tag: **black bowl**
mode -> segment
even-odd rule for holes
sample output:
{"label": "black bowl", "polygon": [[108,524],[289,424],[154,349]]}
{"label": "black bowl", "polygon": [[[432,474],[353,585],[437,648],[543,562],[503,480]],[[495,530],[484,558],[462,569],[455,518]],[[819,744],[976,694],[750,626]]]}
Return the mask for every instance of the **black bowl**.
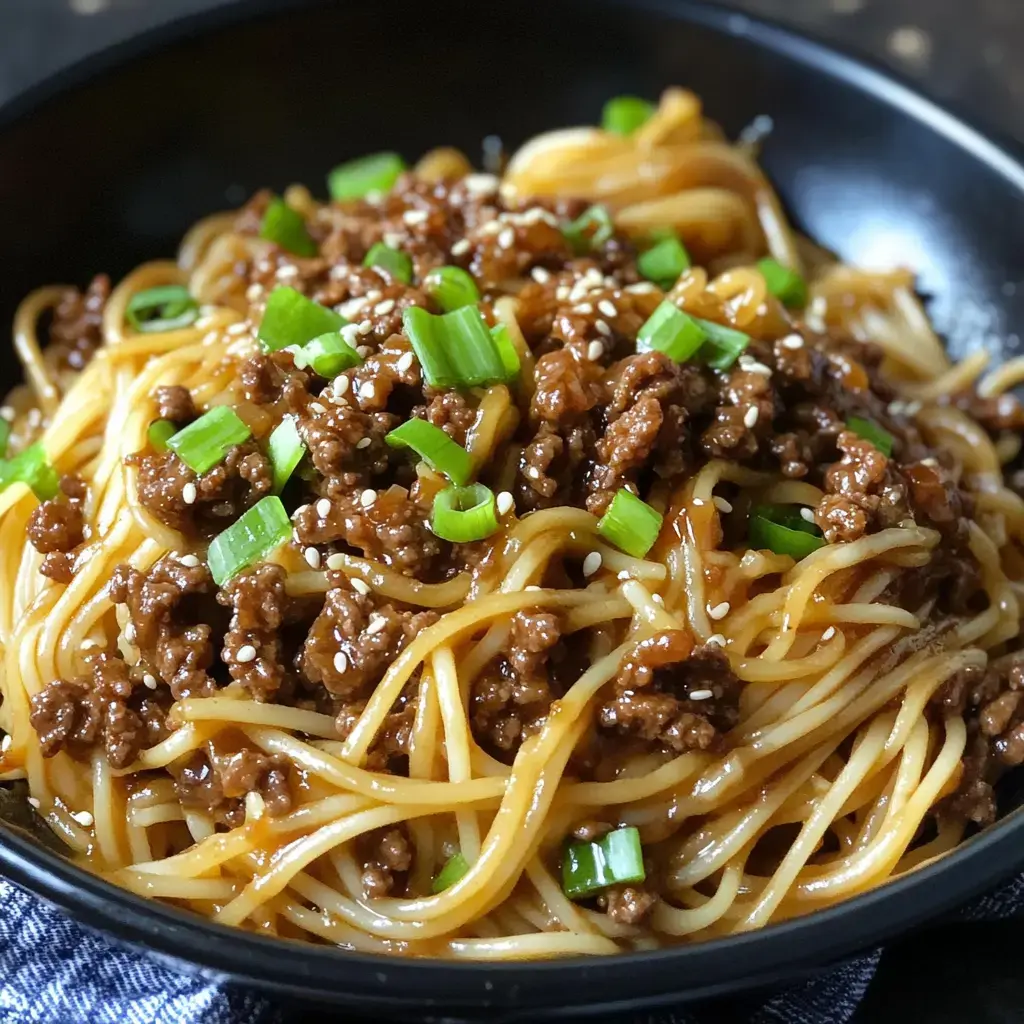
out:
{"label": "black bowl", "polygon": [[[77,67],[10,105],[0,117],[0,207],[4,212],[0,314],[9,315],[22,294],[44,281],[83,281],[98,269],[121,273],[143,259],[167,254],[193,219],[238,202],[258,186],[322,181],[325,170],[340,159],[379,148],[399,148],[412,157],[441,142],[477,153],[483,136],[497,132],[510,146],[549,126],[593,122],[605,97],[625,91],[654,95],[669,82],[691,84],[731,134],[762,113],[775,120],[763,161],[800,227],[853,263],[904,262],[917,269],[936,324],[957,357],[982,344],[1000,359],[1017,352],[1024,302],[1024,168],[1010,153],[883,73],[773,26],[693,2],[510,0],[495,6],[448,0],[345,5],[297,2],[238,3],[157,31]],[[375,958],[232,932],[100,883],[12,831],[0,827],[0,867],[8,876],[88,924],[189,969],[389,1016],[518,1019],[664,1004],[790,980],[932,918],[1024,866],[1024,813],[1014,810],[940,862],[833,909],[736,938],[610,959],[493,966]]]}

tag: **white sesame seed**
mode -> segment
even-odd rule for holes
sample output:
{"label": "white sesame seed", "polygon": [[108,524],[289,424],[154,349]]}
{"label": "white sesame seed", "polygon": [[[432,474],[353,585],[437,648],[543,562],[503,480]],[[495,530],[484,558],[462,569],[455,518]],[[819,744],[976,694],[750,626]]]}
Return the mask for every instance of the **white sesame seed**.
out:
{"label": "white sesame seed", "polygon": [[10,406],[4,406],[0,407],[0,418],[10,422],[15,419],[15,410]]}
{"label": "white sesame seed", "polygon": [[691,504],[698,507],[702,507],[705,503],[704,500],[698,497],[693,497]]}
{"label": "white sesame seed", "polygon": [[387,627],[387,618],[376,614],[371,617],[365,631],[366,635],[374,635]]}
{"label": "white sesame seed", "polygon": [[540,284],[544,284],[548,282],[551,276],[549,272],[544,267],[534,267],[531,271],[531,276],[533,280]]}
{"label": "white sesame seed", "polygon": [[364,297],[365,302],[372,304],[376,303],[383,298],[383,293],[378,289],[370,289]]}
{"label": "white sesame seed", "polygon": [[275,275],[278,280],[285,281],[293,279],[298,276],[299,271],[297,266],[291,265],[286,265],[278,268]]}
{"label": "white sesame seed", "polygon": [[316,509],[317,515],[321,518],[325,518],[331,513],[331,501],[327,498],[320,498],[316,503]]}
{"label": "white sesame seed", "polygon": [[733,507],[732,504],[722,497],[718,496],[714,496],[713,501],[716,508],[723,513],[729,513],[733,511]]}
{"label": "white sesame seed", "polygon": [[895,400],[888,405],[887,410],[890,415],[897,416],[903,414],[906,410],[907,404],[899,400]]}
{"label": "white sesame seed", "polygon": [[938,461],[933,457],[928,457],[921,460],[921,464],[933,468],[938,466]]}
{"label": "white sesame seed", "polygon": [[362,450],[368,447],[372,444],[372,439],[369,437],[362,437],[356,444],[356,448]]}
{"label": "white sesame seed", "polygon": [[312,569],[316,570],[321,567],[321,557],[320,553],[316,548],[311,546],[306,548],[303,554],[305,561]]}
{"label": "white sesame seed", "polygon": [[387,299],[377,304],[374,308],[374,313],[381,316],[389,314],[394,310],[396,303],[394,299]]}
{"label": "white sesame seed", "polygon": [[478,230],[481,235],[488,236],[496,236],[502,229],[502,225],[498,220],[494,219],[487,222],[480,226]]}
{"label": "white sesame seed", "polygon": [[741,355],[739,359],[741,368],[746,371],[770,377],[773,371],[767,366],[747,355]]}
{"label": "white sesame seed", "polygon": [[759,410],[757,406],[750,406],[744,415],[744,423],[747,428],[752,428],[757,424],[759,416]]}
{"label": "white sesame seed", "polygon": [[180,563],[187,568],[195,568],[199,566],[200,562],[197,556],[193,554],[186,554],[181,556]]}
{"label": "white sesame seed", "polygon": [[197,489],[194,483],[189,482],[184,485],[182,492],[182,500],[187,505],[193,505],[197,499]]}
{"label": "white sesame seed", "polygon": [[340,329],[340,333],[344,341],[351,346],[355,347],[359,334],[359,329],[357,324],[348,323]]}
{"label": "white sesame seed", "polygon": [[77,823],[86,828],[91,827],[94,823],[94,816],[88,811],[80,811],[78,812],[72,812],[71,816]]}
{"label": "white sesame seed", "polygon": [[610,318],[614,318],[618,315],[618,311],[615,305],[611,301],[604,299],[598,303],[598,308],[601,313]]}
{"label": "white sesame seed", "polygon": [[360,504],[364,507],[369,507],[377,500],[377,492],[374,490],[369,488],[362,491],[360,495]]}
{"label": "white sesame seed", "polygon": [[317,414],[322,414],[326,412],[326,407],[322,404],[315,401],[310,403],[309,408],[312,411]]}
{"label": "white sesame seed", "polygon": [[714,634],[707,639],[707,644],[714,644],[721,647],[726,647],[726,638],[721,634]]}
{"label": "white sesame seed", "polygon": [[361,336],[365,336],[372,332],[373,327],[372,322],[368,319],[363,319],[358,325],[358,332]]}
{"label": "white sesame seed", "polygon": [[411,370],[415,362],[415,356],[413,352],[409,351],[404,353],[399,359],[396,364],[396,370],[400,373],[404,374]]}
{"label": "white sesame seed", "polygon": [[334,655],[333,664],[336,672],[342,674],[346,672],[348,667],[348,660],[344,652],[339,651]]}
{"label": "white sesame seed", "polygon": [[496,176],[490,174],[476,173],[468,175],[463,179],[463,183],[467,190],[475,195],[484,195],[491,194],[497,191],[499,182]]}
{"label": "white sesame seed", "polygon": [[471,244],[468,238],[462,238],[451,246],[451,253],[456,256],[465,254],[471,250]]}
{"label": "white sesame seed", "polygon": [[709,699],[714,696],[712,689],[698,689],[690,692],[689,697],[691,700],[698,701]]}
{"label": "white sesame seed", "polygon": [[136,637],[136,629],[133,623],[129,622],[124,629],[124,636],[127,642],[134,644]]}
{"label": "white sesame seed", "polygon": [[656,291],[656,288],[653,284],[645,282],[639,283],[627,286],[626,291],[632,294],[650,294]]}
{"label": "white sesame seed", "polygon": [[151,690],[157,689],[158,685],[158,681],[155,676],[147,672],[143,677],[143,683],[145,687]]}
{"label": "white sesame seed", "polygon": [[251,644],[245,644],[240,647],[236,653],[235,658],[236,662],[242,664],[251,663],[256,659],[257,653],[255,646]]}
{"label": "white sesame seed", "polygon": [[371,588],[367,583],[361,579],[357,578],[351,578],[350,583],[354,590],[358,593],[364,596],[369,595]]}
{"label": "white sesame seed", "polygon": [[515,504],[513,495],[508,491],[501,491],[496,498],[496,505],[498,513],[503,516],[512,510]]}
{"label": "white sesame seed", "polygon": [[403,221],[408,225],[413,226],[423,224],[427,221],[428,215],[426,211],[420,210],[408,210],[403,213]]}
{"label": "white sesame seed", "polygon": [[594,267],[589,267],[584,275],[584,279],[596,286],[600,286],[604,284],[604,278],[600,271]]}
{"label": "white sesame seed", "polygon": [[804,347],[804,340],[799,334],[791,334],[782,339],[780,343],[783,348],[790,350],[798,350]]}
{"label": "white sesame seed", "polygon": [[525,474],[532,479],[539,479],[541,474],[537,467],[530,466],[525,470]]}
{"label": "white sesame seed", "polygon": [[524,588],[524,591],[533,592],[542,590],[541,586],[535,585],[529,585]]}
{"label": "white sesame seed", "polygon": [[346,376],[339,376],[334,381],[332,389],[336,396],[341,397],[345,395],[348,391],[350,386],[350,379]]}
{"label": "white sesame seed", "polygon": [[586,555],[583,562],[582,569],[584,577],[590,577],[600,569],[602,562],[602,556],[600,552],[596,551],[592,551]]}
{"label": "white sesame seed", "polygon": [[826,641],[831,639],[836,635],[836,631],[834,626],[830,626],[822,633],[822,640]]}
{"label": "white sesame seed", "polygon": [[588,343],[587,354],[588,360],[595,361],[599,360],[604,355],[604,347],[602,343],[596,340]]}
{"label": "white sesame seed", "polygon": [[392,249],[399,249],[401,246],[404,239],[401,233],[388,231],[383,234],[383,241],[386,246]]}
{"label": "white sesame seed", "polygon": [[568,300],[570,293],[569,287],[563,285],[558,287],[556,290],[556,299],[563,302]]}
{"label": "white sesame seed", "polygon": [[907,404],[906,410],[907,416],[916,416],[920,411],[922,407],[922,403],[919,401],[912,401]]}
{"label": "white sesame seed", "polygon": [[6,753],[10,748],[12,744],[12,738],[9,734],[4,736],[2,741],[0,741],[0,753]]}
{"label": "white sesame seed", "polygon": [[336,553],[329,556],[326,562],[326,565],[329,570],[338,571],[344,567],[345,561],[345,556],[339,553]]}
{"label": "white sesame seed", "polygon": [[810,523],[815,523],[815,514],[813,509],[805,507],[800,508],[800,515],[803,520]]}
{"label": "white sesame seed", "polygon": [[229,325],[226,329],[226,333],[232,336],[235,336],[247,333],[249,329],[247,324],[243,322],[240,322]]}
{"label": "white sesame seed", "polygon": [[581,303],[575,307],[574,311],[579,314],[588,315],[593,313],[594,309],[591,303]]}
{"label": "white sesame seed", "polygon": [[595,327],[599,333],[607,337],[612,336],[612,330],[608,324],[603,320],[597,320],[595,323]]}
{"label": "white sesame seed", "polygon": [[365,345],[357,346],[356,352],[362,359],[366,359],[372,354],[372,350],[369,346]]}
{"label": "white sesame seed", "polygon": [[515,233],[514,229],[510,227],[505,227],[499,234],[497,238],[497,243],[500,248],[505,249],[511,249],[515,243]]}
{"label": "white sesame seed", "polygon": [[32,808],[36,809],[40,809],[40,801],[36,798],[31,796],[27,798],[27,802]]}
{"label": "white sesame seed", "polygon": [[722,602],[712,608],[708,608],[708,616],[713,620],[718,621],[725,617],[730,612],[730,606],[729,602]]}
{"label": "white sesame seed", "polygon": [[372,381],[366,381],[360,387],[358,393],[358,397],[360,401],[372,401],[376,397],[375,386]]}

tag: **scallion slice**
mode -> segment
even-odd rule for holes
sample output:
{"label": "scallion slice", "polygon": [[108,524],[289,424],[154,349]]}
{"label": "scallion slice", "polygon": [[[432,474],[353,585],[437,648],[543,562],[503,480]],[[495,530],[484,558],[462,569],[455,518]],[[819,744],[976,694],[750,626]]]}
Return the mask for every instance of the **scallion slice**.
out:
{"label": "scallion slice", "polygon": [[803,519],[797,506],[775,505],[763,505],[754,508],[751,515],[748,532],[751,548],[757,550],[765,549],[800,560],[825,545],[820,529],[814,524]]}
{"label": "scallion slice", "polygon": [[208,550],[208,565],[215,583],[220,586],[234,575],[263,558],[289,538],[293,528],[287,512],[278,496],[266,496],[249,509],[233,524],[213,539]]}
{"label": "scallion slice", "polygon": [[459,881],[469,870],[469,865],[463,854],[459,852],[451,856],[433,880],[431,888],[433,894],[441,893]]}
{"label": "scallion slice", "polygon": [[407,168],[401,156],[393,152],[382,152],[365,156],[345,163],[334,168],[328,176],[328,187],[332,199],[342,201],[362,198],[372,192],[389,192],[402,172]]}
{"label": "scallion slice", "polygon": [[261,238],[273,242],[285,250],[298,256],[311,257],[317,254],[317,246],[308,231],[304,220],[300,213],[289,206],[279,197],[274,197],[269,203],[262,220],[259,233]]}
{"label": "scallion slice", "polygon": [[437,317],[418,307],[407,307],[403,313],[403,326],[419,362],[427,383],[433,387],[472,387],[507,381],[511,375],[499,345],[488,329],[475,306],[467,306]]}
{"label": "scallion slice", "polygon": [[133,295],[127,303],[125,314],[130,326],[142,333],[155,333],[171,331],[189,326],[199,317],[199,306],[186,287],[179,285],[166,285],[146,289]]}
{"label": "scallion slice", "polygon": [[647,122],[656,110],[655,104],[641,98],[632,96],[620,96],[609,100],[605,103],[602,114],[602,126],[605,131],[624,136],[630,135]]}
{"label": "scallion slice", "polygon": [[731,367],[750,343],[750,336],[743,332],[708,320],[694,318],[695,322],[702,328],[706,336],[706,340],[697,355],[698,360],[715,369],[725,370]]}
{"label": "scallion slice", "polygon": [[576,255],[582,255],[602,247],[614,235],[614,226],[608,209],[601,205],[594,205],[588,209],[575,220],[563,225],[562,232]]}
{"label": "scallion slice", "polygon": [[598,522],[598,533],[621,550],[637,558],[644,558],[659,536],[663,520],[662,515],[627,489],[623,488],[617,492],[606,512]]}
{"label": "scallion slice", "polygon": [[385,271],[392,279],[401,281],[407,284],[411,283],[413,274],[413,264],[409,255],[397,249],[388,246],[381,241],[372,246],[363,261],[364,266],[377,268]]}
{"label": "scallion slice", "polygon": [[279,494],[302,459],[306,449],[297,429],[294,418],[287,415],[272,432],[268,440],[268,452],[272,467],[272,493]]}
{"label": "scallion slice", "polygon": [[869,442],[886,456],[891,456],[894,440],[894,436],[871,420],[851,415],[846,422],[846,427],[861,438]]}
{"label": "scallion slice", "polygon": [[649,248],[637,257],[637,268],[643,277],[656,284],[664,290],[668,290],[691,265],[689,254],[676,234],[670,231],[666,233]]}
{"label": "scallion slice", "polygon": [[480,300],[480,293],[472,276],[460,267],[452,266],[443,266],[429,272],[424,283],[424,288],[443,311],[450,312],[465,306],[476,305]]}
{"label": "scallion slice", "polygon": [[49,500],[55,496],[59,489],[59,477],[48,459],[44,448],[41,442],[36,442],[11,458],[0,461],[0,491],[11,484],[19,482],[27,484],[41,501]]}
{"label": "scallion slice", "polygon": [[764,278],[769,291],[773,295],[788,307],[801,308],[807,304],[807,286],[803,277],[797,272],[783,265],[772,258],[764,258],[757,263],[757,267]]}
{"label": "scallion slice", "polygon": [[498,530],[495,495],[487,486],[477,483],[464,487],[451,486],[436,495],[432,509],[431,529],[439,538],[455,543],[465,543],[484,539]]}
{"label": "scallion slice", "polygon": [[386,444],[396,448],[411,448],[436,471],[445,474],[454,485],[463,486],[468,482],[472,471],[472,462],[468,451],[453,440],[445,431],[422,419],[414,418],[400,425],[385,436]]}
{"label": "scallion slice", "polygon": [[677,362],[682,363],[692,358],[706,341],[708,336],[696,318],[680,310],[669,300],[664,300],[641,327],[637,337],[637,352],[644,352],[655,350],[663,352]]}
{"label": "scallion slice", "polygon": [[338,332],[332,332],[313,339],[296,351],[295,356],[296,365],[302,368],[309,367],[319,376],[330,379],[347,369],[361,365],[363,360],[356,350],[344,340]]}
{"label": "scallion slice", "polygon": [[520,356],[512,340],[507,326],[502,322],[491,328],[490,333],[498,350],[499,356],[506,374],[506,382],[510,383],[519,377],[521,369]]}
{"label": "scallion slice", "polygon": [[156,420],[150,424],[147,433],[148,440],[155,452],[161,453],[167,450],[169,440],[178,431],[176,426],[171,420]]}
{"label": "scallion slice", "polygon": [[275,351],[291,346],[300,346],[322,335],[338,331],[349,322],[339,314],[309,299],[293,288],[286,286],[279,286],[272,291],[267,300],[258,335],[267,351]]}
{"label": "scallion slice", "polygon": [[189,425],[172,435],[167,441],[167,446],[191,469],[198,474],[202,474],[223,460],[229,448],[245,441],[252,435],[250,429],[229,406],[216,406]]}
{"label": "scallion slice", "polygon": [[572,899],[584,898],[612,885],[640,882],[646,879],[639,831],[634,827],[625,827],[608,833],[596,842],[571,843],[566,849],[562,869],[562,886],[564,894]]}

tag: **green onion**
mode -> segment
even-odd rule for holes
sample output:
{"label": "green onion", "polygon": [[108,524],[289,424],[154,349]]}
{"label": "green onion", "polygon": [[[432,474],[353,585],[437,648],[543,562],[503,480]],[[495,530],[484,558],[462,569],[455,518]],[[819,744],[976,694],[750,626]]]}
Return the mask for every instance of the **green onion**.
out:
{"label": "green onion", "polygon": [[797,506],[775,505],[764,505],[753,508],[748,531],[751,548],[758,550],[767,549],[781,555],[788,555],[798,561],[825,545],[825,541],[818,527],[802,518]]}
{"label": "green onion", "polygon": [[460,543],[482,540],[497,531],[498,525],[494,493],[487,486],[478,483],[463,487],[452,486],[438,493],[434,499],[431,521],[431,529],[437,536],[454,543]]}
{"label": "green onion", "polygon": [[639,882],[645,879],[642,848],[638,830],[634,827],[626,827],[609,832],[597,842],[572,843],[567,848],[563,859],[562,886],[564,892],[571,900],[586,897],[612,885]]}
{"label": "green onion", "polygon": [[460,852],[451,856],[433,880],[431,888],[433,894],[437,894],[449,888],[461,879],[469,870],[469,865],[462,853]]}
{"label": "green onion", "polygon": [[167,450],[169,439],[178,431],[176,426],[171,420],[156,420],[150,424],[147,433],[148,440],[154,451],[161,453]]}
{"label": "green onion", "polygon": [[306,449],[297,429],[294,418],[287,415],[272,432],[268,441],[268,452],[272,467],[272,493],[279,494],[302,459]]}
{"label": "green onion", "polygon": [[38,441],[11,458],[0,462],[0,490],[11,484],[19,482],[27,484],[41,501],[49,500],[55,496],[59,489],[59,477],[49,461],[42,443]]}
{"label": "green onion", "polygon": [[403,313],[403,327],[420,363],[426,383],[433,387],[473,387],[508,381],[514,376],[509,365],[510,357],[488,329],[475,306],[466,306],[443,315],[434,315],[418,307],[407,307]]}
{"label": "green onion", "polygon": [[333,200],[341,201],[362,198],[372,192],[388,193],[407,166],[401,156],[393,152],[382,152],[363,157],[343,164],[333,169],[328,176],[329,191]]}
{"label": "green onion", "polygon": [[411,258],[405,253],[397,249],[389,247],[382,242],[378,242],[372,246],[363,261],[363,265],[384,270],[392,279],[401,281],[407,284],[411,283],[413,274],[413,267]]}
{"label": "green onion", "polygon": [[851,415],[846,422],[846,427],[861,438],[869,442],[886,456],[891,456],[894,440],[894,436],[871,420]]}
{"label": "green onion", "polygon": [[637,352],[661,351],[677,362],[682,363],[694,356],[709,337],[696,318],[680,310],[669,300],[664,300],[641,327],[637,337]]}
{"label": "green onion", "polygon": [[781,301],[788,307],[803,308],[807,302],[807,286],[803,277],[797,272],[770,258],[764,258],[757,263],[757,267],[764,279],[770,293]]}
{"label": "green onion", "polygon": [[186,327],[198,318],[199,306],[186,287],[179,285],[168,285],[150,288],[134,294],[126,306],[126,318],[134,329],[143,333],[165,332]]}
{"label": "green onion", "polygon": [[429,272],[424,283],[424,288],[442,310],[448,312],[470,305],[476,305],[480,300],[480,294],[474,279],[467,271],[455,266],[444,266]]}
{"label": "green onion", "polygon": [[300,368],[310,367],[318,375],[325,378],[332,378],[345,370],[361,365],[363,360],[356,350],[345,341],[339,333],[332,332],[313,339],[293,352],[296,366]]}
{"label": "green onion", "polygon": [[300,346],[322,335],[340,330],[348,321],[339,314],[307,298],[292,287],[280,286],[273,290],[267,300],[258,335],[267,351],[275,351],[291,346]]}
{"label": "green onion", "polygon": [[202,474],[223,460],[230,448],[247,440],[251,435],[250,429],[229,406],[216,406],[192,423],[176,433],[167,440],[167,446],[191,469],[198,474]]}
{"label": "green onion", "polygon": [[267,555],[290,537],[293,526],[280,499],[276,496],[268,496],[263,498],[247,511],[234,523],[211,541],[208,552],[208,565],[215,583],[220,586],[234,575]]}
{"label": "green onion", "polygon": [[674,232],[667,232],[654,245],[638,256],[637,261],[638,270],[644,278],[655,283],[664,290],[668,290],[691,265],[689,254],[678,237]]}
{"label": "green onion", "polygon": [[633,133],[649,120],[656,110],[655,104],[635,96],[620,96],[605,102],[602,114],[602,126],[606,131],[620,135],[627,136]]}
{"label": "green onion", "polygon": [[506,325],[500,322],[490,329],[491,336],[496,346],[506,374],[506,382],[510,383],[519,377],[521,366],[519,354],[516,348]]}
{"label": "green onion", "polygon": [[307,257],[316,256],[318,249],[308,231],[303,217],[280,198],[275,196],[270,202],[263,216],[259,233],[261,238],[275,243],[283,249],[296,255]]}
{"label": "green onion", "polygon": [[596,205],[589,208],[575,220],[562,226],[562,233],[577,256],[600,248],[614,235],[614,228],[610,214],[605,206]]}
{"label": "green onion", "polygon": [[598,533],[621,550],[637,558],[643,558],[654,544],[660,532],[663,520],[662,515],[624,487],[617,492],[606,512],[598,522]]}
{"label": "green onion", "polygon": [[422,419],[414,418],[402,424],[385,435],[386,444],[396,448],[411,448],[433,469],[446,475],[454,485],[463,486],[468,482],[472,471],[472,462],[468,452],[451,438],[445,431]]}
{"label": "green onion", "polygon": [[732,366],[751,341],[750,336],[738,330],[723,326],[715,322],[698,318],[693,318],[704,331],[707,337],[705,342],[698,354],[698,359],[714,369],[725,370]]}
{"label": "green onion", "polygon": [[11,430],[11,423],[7,420],[0,417],[0,460],[6,456]]}

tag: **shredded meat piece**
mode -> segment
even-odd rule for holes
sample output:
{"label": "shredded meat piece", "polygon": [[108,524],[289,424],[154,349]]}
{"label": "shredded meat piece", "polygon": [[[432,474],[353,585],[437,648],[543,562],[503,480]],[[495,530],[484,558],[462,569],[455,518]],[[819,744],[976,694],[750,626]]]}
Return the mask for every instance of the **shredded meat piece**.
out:
{"label": "shredded meat piece", "polygon": [[40,573],[56,582],[67,585],[72,582],[73,578],[74,559],[67,554],[62,552],[51,552],[45,556],[40,566]]}
{"label": "shredded meat piece", "polygon": [[435,392],[428,388],[427,394],[430,399],[429,404],[414,410],[415,415],[420,415],[434,426],[444,430],[455,442],[465,447],[468,433],[476,418],[477,412],[466,396],[455,390]]}
{"label": "shredded meat piece", "polygon": [[648,917],[657,901],[657,896],[642,886],[635,885],[611,886],[599,899],[599,904],[603,905],[610,919],[619,924],[633,926],[641,925]]}
{"label": "shredded meat piece", "polygon": [[879,492],[885,480],[888,458],[872,444],[845,430],[839,437],[837,445],[842,454],[841,461],[830,467],[825,474],[826,493],[815,514],[815,519],[829,543],[853,541],[867,533],[871,524],[871,517],[878,509],[881,501]]}
{"label": "shredded meat piece", "polygon": [[30,542],[40,553],[47,554],[53,552],[68,553],[81,543],[83,538],[84,520],[79,502],[66,502],[52,499],[40,503],[30,515],[27,528],[27,535]]}
{"label": "shredded meat piece", "polygon": [[72,289],[66,291],[54,310],[46,355],[59,369],[82,370],[102,342],[102,323],[103,313],[110,291],[110,278],[106,275],[98,275],[93,279],[85,293]]}
{"label": "shredded meat piece", "polygon": [[167,385],[156,388],[154,395],[157,406],[157,414],[160,419],[169,420],[179,425],[189,423],[197,417],[197,412],[190,391],[185,387],[178,385]]}
{"label": "shredded meat piece", "polygon": [[366,837],[361,844],[365,851],[362,879],[365,895],[370,898],[382,898],[395,892],[400,883],[400,877],[407,874],[413,863],[413,852],[403,827],[380,829]]}
{"label": "shredded meat piece", "polygon": [[751,458],[758,450],[761,438],[771,434],[775,408],[770,379],[762,374],[742,369],[734,369],[722,384],[719,396],[720,403],[716,409],[714,423],[702,434],[701,443],[706,453],[711,457],[744,460]]}

